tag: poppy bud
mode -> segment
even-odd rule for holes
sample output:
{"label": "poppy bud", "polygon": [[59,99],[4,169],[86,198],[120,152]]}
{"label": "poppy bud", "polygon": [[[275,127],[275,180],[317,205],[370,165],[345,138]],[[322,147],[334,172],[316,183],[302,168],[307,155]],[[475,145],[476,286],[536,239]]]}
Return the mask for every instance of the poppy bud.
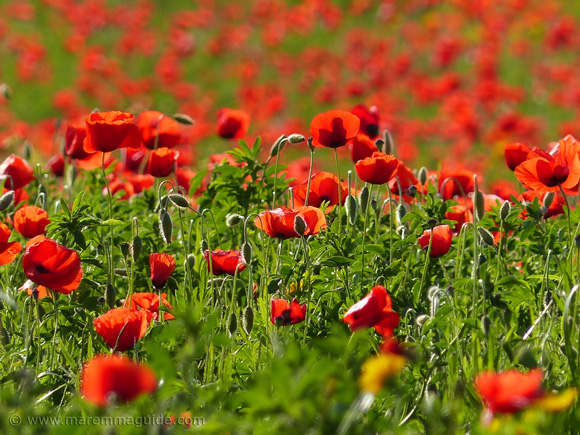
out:
{"label": "poppy bud", "polygon": [[481,220],[484,216],[485,212],[484,201],[484,197],[482,192],[478,190],[474,190],[474,197],[475,215],[477,216],[478,220]]}
{"label": "poppy bud", "polygon": [[130,247],[131,255],[134,262],[137,261],[137,257],[138,258],[142,248],[142,241],[141,239],[138,235],[134,237],[133,242]]}
{"label": "poppy bud", "polygon": [[543,205],[547,210],[551,206],[555,197],[555,192],[549,192],[545,194],[543,201]]}
{"label": "poppy bud", "polygon": [[9,343],[9,337],[8,333],[4,327],[2,322],[2,318],[0,314],[0,342],[3,346],[7,346]]}
{"label": "poppy bud", "polygon": [[494,244],[494,239],[491,233],[486,229],[482,227],[477,227],[478,231],[484,243],[489,246],[493,246]]}
{"label": "poppy bud", "polygon": [[489,317],[488,316],[484,316],[482,319],[481,327],[486,336],[488,335],[491,327],[491,321]]}
{"label": "poppy bud", "polygon": [[270,158],[272,158],[278,155],[282,149],[287,139],[286,135],[281,135],[275,142],[272,146],[270,152]]}
{"label": "poppy bud", "polygon": [[417,187],[415,185],[411,185],[407,190],[408,195],[413,198],[415,197],[418,191]]}
{"label": "poppy bud", "polygon": [[183,196],[179,194],[178,194],[173,193],[168,195],[168,196],[172,203],[179,207],[184,208],[188,208],[190,205],[187,199]]}
{"label": "poppy bud", "polygon": [[252,307],[248,305],[244,311],[242,319],[242,327],[245,333],[249,336],[251,333],[253,328],[254,318],[254,312]]}
{"label": "poppy bud", "polygon": [[107,304],[111,309],[115,307],[116,305],[116,295],[117,293],[115,287],[111,284],[109,283],[106,288],[105,296],[105,300]]}
{"label": "poppy bud", "polygon": [[124,257],[127,258],[129,254],[130,248],[130,247],[129,243],[125,242],[120,245],[121,251]]}
{"label": "poppy bud", "polygon": [[3,83],[1,84],[0,85],[0,92],[4,97],[5,99],[10,100],[12,99],[12,94],[13,96],[12,90],[7,84]]}
{"label": "poppy bud", "polygon": [[418,174],[418,178],[421,185],[424,185],[427,181],[427,168],[423,167],[419,170]]}
{"label": "poppy bud", "polygon": [[209,243],[205,239],[201,241],[201,251],[202,253],[209,249]]}
{"label": "poppy bud", "polygon": [[356,200],[353,195],[349,195],[346,200],[346,210],[347,216],[351,225],[355,225],[358,209],[358,205]]}
{"label": "poppy bud", "polygon": [[118,275],[126,277],[128,276],[127,269],[123,268],[115,268],[115,273]]}
{"label": "poppy bud", "polygon": [[187,263],[189,268],[192,270],[195,264],[195,256],[193,254],[189,254],[187,257]]}
{"label": "poppy bud", "polygon": [[500,209],[500,219],[503,221],[505,221],[509,215],[509,214],[511,210],[511,205],[509,201],[507,199],[502,205]]}
{"label": "poppy bud", "polygon": [[162,210],[161,215],[161,235],[166,244],[170,244],[171,240],[173,226],[171,218],[169,214],[164,210]]}
{"label": "poppy bud", "polygon": [[291,134],[288,138],[288,142],[289,142],[292,144],[298,144],[303,142],[306,140],[304,136],[303,135],[294,133],[295,134]]}
{"label": "poppy bud", "polygon": [[383,152],[383,148],[385,143],[384,140],[380,139],[378,139],[375,141],[375,145],[380,152]]}
{"label": "poppy bud", "polygon": [[438,225],[438,221],[435,219],[432,218],[427,220],[427,224],[431,229]]}
{"label": "poppy bud", "polygon": [[294,219],[294,229],[296,233],[300,236],[303,236],[305,233],[307,228],[306,224],[304,220],[301,216],[297,215],[296,215]]}
{"label": "poppy bud", "polygon": [[236,226],[243,221],[243,217],[241,215],[237,214],[230,214],[226,216],[226,225],[231,228]]}
{"label": "poppy bud", "polygon": [[241,247],[242,257],[244,263],[248,264],[251,262],[253,254],[253,249],[250,243],[246,242],[244,242]]}
{"label": "poppy bud", "polygon": [[3,211],[7,209],[12,203],[14,199],[14,195],[15,195],[13,190],[11,190],[3,194],[0,198],[0,211]]}
{"label": "poppy bud", "polygon": [[385,130],[383,139],[384,141],[384,153],[386,154],[390,154],[392,155],[394,151],[394,142],[392,136],[388,130]]}
{"label": "poppy bud", "polygon": [[171,116],[174,120],[181,124],[186,125],[193,125],[195,122],[192,118],[187,115],[180,113]]}
{"label": "poppy bud", "polygon": [[315,149],[313,145],[313,138],[312,136],[307,139],[307,144],[308,146],[312,153],[313,151],[314,153],[314,149]]}
{"label": "poppy bud", "polygon": [[360,207],[363,214],[366,213],[368,207],[369,199],[369,190],[367,186],[365,185],[361,190],[359,198]]}
{"label": "poppy bud", "polygon": [[487,263],[487,257],[482,253],[479,254],[478,263],[480,266],[486,263]]}
{"label": "poppy bud", "polygon": [[404,204],[402,203],[400,203],[397,208],[397,217],[399,224],[402,224],[402,221],[407,212],[407,210]]}
{"label": "poppy bud", "polygon": [[232,315],[230,319],[229,328],[229,332],[230,336],[233,336],[234,335],[236,331],[238,326],[237,317],[235,313],[232,313]]}
{"label": "poppy bud", "polygon": [[426,314],[425,314],[418,316],[416,319],[416,323],[419,327],[423,327],[426,322],[430,319],[430,316]]}

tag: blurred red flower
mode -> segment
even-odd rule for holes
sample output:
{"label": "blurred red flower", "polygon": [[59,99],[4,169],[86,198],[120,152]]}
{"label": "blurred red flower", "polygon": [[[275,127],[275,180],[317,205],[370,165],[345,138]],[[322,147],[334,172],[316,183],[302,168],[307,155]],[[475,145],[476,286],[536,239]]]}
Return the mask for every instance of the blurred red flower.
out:
{"label": "blurred red flower", "polygon": [[5,265],[11,263],[22,250],[22,245],[18,242],[8,242],[12,232],[4,223],[0,223],[0,265]]}
{"label": "blurred red flower", "polygon": [[392,302],[390,297],[385,288],[379,285],[374,287],[368,295],[360,301],[353,305],[345,314],[343,321],[348,324],[353,331],[370,327],[374,327],[376,331],[384,337],[388,337],[392,336],[394,330],[398,325],[400,321],[400,317],[397,313],[392,311]]}
{"label": "blurred red flower", "polygon": [[429,244],[432,231],[433,235],[432,245],[430,253],[430,257],[439,257],[445,255],[450,249],[452,241],[452,232],[449,225],[439,225],[430,230],[425,230],[422,236],[418,237],[418,242],[422,249],[424,250],[428,249]]}
{"label": "blurred red flower", "polygon": [[516,143],[505,144],[504,149],[505,159],[508,167],[514,172],[515,168],[526,160],[528,155],[532,150],[527,145],[523,143],[518,142]]}
{"label": "blurred red flower", "polygon": [[86,400],[100,407],[104,407],[114,400],[122,402],[129,402],[141,395],[155,392],[157,385],[157,380],[154,373],[148,366],[134,362],[129,358],[116,354],[111,355],[101,355],[93,358],[83,368],[81,376],[81,393]]}
{"label": "blurred red flower", "polygon": [[285,207],[277,208],[273,210],[268,210],[261,213],[254,219],[254,225],[270,236],[282,239],[301,237],[294,229],[294,223],[296,216],[300,216],[306,224],[306,230],[303,236],[318,234],[320,230],[326,229],[326,219],[323,212],[319,208],[308,206],[304,206],[291,210]]}
{"label": "blurred red flower", "polygon": [[22,258],[22,263],[26,276],[36,284],[43,285],[53,290],[63,294],[68,294],[75,290],[79,285],[82,278],[83,274],[80,258],[77,252],[59,244],[53,240],[40,235],[29,240]]}
{"label": "blurred red flower", "polygon": [[[171,148],[181,143],[182,139],[181,127],[179,123],[174,119],[157,111],[146,111],[139,114],[136,121],[140,133],[142,145],[152,150],[158,148]],[[157,145],[155,142],[158,136]]]}
{"label": "blurred red flower", "polygon": [[29,183],[35,178],[33,169],[30,166],[27,161],[18,156],[12,154],[6,158],[0,166],[0,179],[7,178],[3,187],[13,190],[19,189]]}
{"label": "blurred red flower", "polygon": [[227,139],[239,139],[244,137],[249,129],[250,115],[245,111],[226,108],[221,108],[217,114],[218,118],[217,123],[217,134],[221,137]]}
{"label": "blurred red flower", "polygon": [[151,277],[154,289],[162,289],[166,285],[169,278],[176,266],[175,258],[171,255],[166,253],[151,253],[149,257]]}
{"label": "blurred red flower", "polygon": [[136,342],[144,336],[153,317],[152,311],[144,310],[135,310],[124,307],[118,307],[110,310],[104,314],[94,319],[93,323],[97,332],[104,340],[109,347],[118,351],[123,351],[133,348]]}
{"label": "blurred red flower", "polygon": [[350,111],[360,119],[360,133],[366,136],[371,139],[375,139],[379,133],[379,117],[378,108],[375,106],[371,106],[371,109],[367,108],[364,104],[359,104]]}
{"label": "blurred red flower", "polygon": [[99,112],[93,113],[86,117],[85,121],[87,128],[87,135],[84,142],[84,149],[87,153],[100,152],[110,152],[120,148],[130,147],[131,148],[140,148],[140,141],[139,130],[137,126],[134,122],[134,115],[130,113],[126,113],[118,111],[112,111],[108,112]]}
{"label": "blurred red flower", "polygon": [[271,304],[271,323],[277,326],[283,326],[300,323],[304,321],[306,313],[306,304],[299,304],[298,300],[294,298],[291,303],[283,299],[272,299]]}
{"label": "blurred red flower", "polygon": [[[241,252],[233,250],[215,250],[211,252],[211,271],[216,276],[225,274],[234,275],[236,271],[240,272],[246,268],[246,265],[242,257]],[[208,266],[208,272],[210,269],[210,258],[209,251],[205,250],[203,254]]]}
{"label": "blurred red flower", "polygon": [[147,165],[147,172],[154,177],[165,177],[171,174],[175,170],[178,153],[169,148],[160,148],[152,151],[151,150]]}
{"label": "blurred red flower", "polygon": [[316,115],[313,119],[310,126],[310,132],[313,138],[313,146],[320,146],[332,148],[337,148],[346,145],[356,136],[359,131],[360,125],[360,121],[358,117],[349,112],[334,110]]}
{"label": "blurred red flower", "polygon": [[14,227],[16,231],[26,238],[32,238],[36,236],[44,234],[46,227],[50,222],[48,215],[46,211],[36,206],[25,206],[18,209],[15,213],[13,219]]}
{"label": "blurred red flower", "polygon": [[367,136],[359,133],[352,140],[349,146],[351,150],[351,160],[355,163],[359,161],[368,157],[372,157],[373,153],[378,151],[377,147],[374,141]]}
{"label": "blurred red flower", "polygon": [[514,413],[523,409],[530,405],[533,400],[543,396],[543,391],[541,383],[543,375],[541,370],[535,369],[526,373],[522,373],[515,370],[510,370],[499,373],[488,371],[479,374],[475,379],[475,387],[477,391],[482,398],[487,408],[493,413],[499,412],[506,413]]}

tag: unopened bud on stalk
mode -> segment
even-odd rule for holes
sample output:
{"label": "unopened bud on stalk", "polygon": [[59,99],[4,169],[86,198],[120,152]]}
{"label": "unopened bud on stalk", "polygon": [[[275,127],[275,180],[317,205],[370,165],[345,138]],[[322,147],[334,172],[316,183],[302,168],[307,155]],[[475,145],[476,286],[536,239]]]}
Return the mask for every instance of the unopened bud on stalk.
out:
{"label": "unopened bud on stalk", "polygon": [[0,342],[3,346],[7,346],[8,345],[10,341],[9,339],[9,335],[7,331],[4,327],[2,322],[2,318],[0,314]]}
{"label": "unopened bud on stalk", "polygon": [[209,250],[209,244],[207,240],[203,239],[201,242],[201,252],[203,253],[207,250]]}
{"label": "unopened bud on stalk", "polygon": [[226,225],[231,228],[236,226],[244,220],[243,216],[242,216],[238,214],[228,214],[226,217]]}
{"label": "unopened bud on stalk", "polygon": [[574,242],[577,250],[578,248],[580,251],[580,234],[577,234],[574,238]]}
{"label": "unopened bud on stalk", "polygon": [[300,134],[298,134],[294,133],[296,134],[291,134],[288,138],[288,142],[290,142],[292,144],[298,144],[303,142],[306,140],[304,136]]}
{"label": "unopened bud on stalk", "polygon": [[481,322],[482,329],[486,336],[488,335],[491,328],[491,321],[489,317],[488,316],[484,316],[482,319],[482,324]]}
{"label": "unopened bud on stalk", "polygon": [[131,245],[131,256],[134,262],[136,262],[139,256],[142,249],[142,242],[141,238],[137,235],[138,236],[135,236]]}
{"label": "unopened bud on stalk", "polygon": [[378,151],[382,152],[383,150],[384,144],[385,144],[384,140],[379,138],[375,140],[375,146],[377,147]]}
{"label": "unopened bud on stalk", "polygon": [[392,137],[392,136],[388,130],[385,130],[383,139],[384,141],[384,153],[387,154],[393,154],[394,152],[394,141]]}
{"label": "unopened bud on stalk", "polygon": [[270,152],[270,158],[272,158],[278,155],[281,151],[282,150],[285,143],[288,139],[285,135],[281,135],[272,146]]}
{"label": "unopened bud on stalk", "polygon": [[485,244],[489,246],[493,246],[494,244],[494,239],[492,235],[487,229],[482,227],[478,227],[477,229],[478,231],[480,236]]}
{"label": "unopened bud on stalk", "polygon": [[253,328],[254,320],[254,312],[252,307],[248,305],[244,311],[242,319],[242,327],[245,332],[248,336],[251,334]]}
{"label": "unopened bud on stalk", "polygon": [[126,277],[128,276],[127,269],[123,268],[115,268],[115,273],[118,275]]}
{"label": "unopened bud on stalk", "polygon": [[253,249],[250,243],[248,242],[244,242],[241,247],[241,250],[244,263],[248,264],[251,262],[253,255]]}
{"label": "unopened bud on stalk", "polygon": [[418,190],[416,186],[415,185],[411,185],[407,190],[407,194],[411,197],[414,198],[417,194]]}
{"label": "unopened bud on stalk", "polygon": [[543,201],[543,205],[547,210],[551,206],[554,200],[555,196],[555,192],[549,192],[545,194]]}
{"label": "unopened bud on stalk", "polygon": [[307,140],[307,144],[309,148],[312,151],[310,152],[314,152],[315,148],[312,143],[313,141],[313,137],[309,137]]}
{"label": "unopened bud on stalk", "polygon": [[482,192],[478,190],[475,190],[474,195],[474,202],[476,215],[478,219],[479,220],[480,220],[484,217],[485,213],[485,205],[484,196]]}
{"label": "unopened bud on stalk", "polygon": [[486,263],[487,263],[487,257],[482,253],[479,254],[478,263],[480,266]]}
{"label": "unopened bud on stalk", "polygon": [[500,219],[503,221],[505,221],[508,217],[511,210],[511,205],[510,201],[506,200],[502,205],[500,209]]}
{"label": "unopened bud on stalk", "polygon": [[426,167],[421,167],[418,173],[418,178],[421,185],[425,185],[425,184],[427,181],[427,175],[428,171]]}
{"label": "unopened bud on stalk", "polygon": [[300,236],[302,236],[305,234],[307,227],[305,222],[303,218],[299,215],[296,215],[294,219],[294,229],[296,233]]}
{"label": "unopened bud on stalk", "polygon": [[120,246],[122,254],[126,259],[129,255],[130,251],[130,247],[129,243],[125,242],[123,242]]}
{"label": "unopened bud on stalk", "polygon": [[179,123],[185,125],[193,125],[195,122],[192,118],[185,114],[179,113],[171,116],[171,117]]}
{"label": "unopened bud on stalk", "polygon": [[359,198],[360,208],[362,213],[365,214],[367,210],[369,202],[369,190],[367,186],[366,185],[361,189]]}
{"label": "unopened bud on stalk", "polygon": [[236,331],[238,326],[237,317],[235,313],[232,313],[231,320],[230,318],[229,330],[230,336],[234,335]]}
{"label": "unopened bud on stalk", "polygon": [[116,297],[117,293],[115,287],[111,284],[109,283],[106,288],[105,296],[105,300],[109,308],[113,309],[116,305]]}
{"label": "unopened bud on stalk", "polygon": [[397,208],[397,217],[399,225],[402,224],[402,221],[407,212],[407,210],[404,204],[402,203],[400,203]]}
{"label": "unopened bud on stalk", "polygon": [[1,83],[3,84],[0,84],[0,92],[4,97],[5,99],[10,100],[12,99],[12,95],[13,95],[11,88],[5,83]]}
{"label": "unopened bud on stalk", "polygon": [[0,211],[3,211],[7,209],[12,203],[14,199],[15,192],[12,189],[4,194],[0,197]]}
{"label": "unopened bud on stalk", "polygon": [[416,319],[416,323],[419,327],[423,327],[426,322],[430,319],[430,316],[426,314],[425,314],[418,316]]}
{"label": "unopened bud on stalk", "polygon": [[195,264],[195,257],[193,254],[189,254],[187,257],[187,263],[190,270],[194,268]]}
{"label": "unopened bud on stalk", "polygon": [[435,219],[432,218],[427,220],[427,225],[428,225],[430,229],[433,229],[436,225],[437,227],[438,221]]}
{"label": "unopened bud on stalk", "polygon": [[190,206],[189,202],[183,195],[175,193],[173,193],[168,195],[168,196],[172,203],[179,207],[183,208],[187,208]]}
{"label": "unopened bud on stalk", "polygon": [[164,210],[162,210],[161,215],[161,235],[165,243],[167,244],[171,243],[172,234],[173,226],[171,218],[169,214]]}
{"label": "unopened bud on stalk", "polygon": [[358,209],[358,205],[356,200],[354,196],[350,195],[346,198],[346,199],[345,203],[347,216],[350,224],[354,225],[356,221]]}

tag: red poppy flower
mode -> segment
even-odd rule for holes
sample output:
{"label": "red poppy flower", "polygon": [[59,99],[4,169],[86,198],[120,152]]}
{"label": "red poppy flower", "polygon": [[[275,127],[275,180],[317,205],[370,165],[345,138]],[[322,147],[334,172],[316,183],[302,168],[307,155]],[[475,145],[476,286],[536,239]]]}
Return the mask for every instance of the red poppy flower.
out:
{"label": "red poppy flower", "polygon": [[452,241],[452,231],[449,225],[439,225],[430,230],[425,230],[422,236],[418,237],[418,242],[422,249],[428,249],[431,233],[433,231],[433,239],[430,253],[430,257],[439,257],[445,255],[450,249]]}
{"label": "red poppy flower", "polygon": [[161,148],[152,151],[151,150],[147,166],[147,172],[155,177],[165,177],[171,174],[175,170],[178,153],[168,148]]}
{"label": "red poppy flower", "polygon": [[46,211],[36,206],[24,206],[16,211],[13,220],[15,230],[25,237],[28,238],[32,238],[36,236],[44,234],[46,227],[50,222]]}
{"label": "red poppy flower", "polygon": [[379,119],[378,108],[372,105],[370,109],[363,104],[359,104],[350,111],[360,119],[360,133],[366,135],[368,138],[373,139],[377,137],[379,133]]}
{"label": "red poppy flower", "polygon": [[58,154],[49,159],[46,165],[46,169],[52,174],[59,177],[64,175],[65,161],[63,154]]}
{"label": "red poppy flower", "polygon": [[22,260],[22,264],[26,275],[29,279],[37,284],[45,286],[53,290],[63,294],[68,294],[75,290],[79,285],[83,275],[80,258],[77,252],[59,244],[53,240],[40,235],[31,239],[27,244]]}
{"label": "red poppy flower", "polygon": [[300,323],[304,321],[306,313],[306,304],[301,304],[294,298],[291,303],[283,299],[272,299],[271,304],[271,323],[277,326],[283,326]]}
{"label": "red poppy flower", "polygon": [[506,144],[504,147],[505,159],[508,167],[514,172],[515,168],[526,160],[528,155],[532,150],[525,143],[516,143]]}
{"label": "red poppy flower", "polygon": [[[473,192],[475,187],[474,180],[475,172],[465,169],[456,169],[442,168],[438,177],[438,189],[442,197],[445,201],[451,199],[456,196]],[[481,177],[477,179],[481,181]]]}
{"label": "red poppy flower", "polygon": [[20,157],[12,154],[6,158],[0,167],[0,178],[6,178],[4,186],[5,187],[11,190],[19,189],[31,182],[34,178],[34,171],[26,161]]}
{"label": "red poppy flower", "polygon": [[467,206],[463,205],[456,205],[451,207],[451,210],[445,213],[445,218],[449,220],[453,220],[457,222],[452,230],[456,233],[459,233],[464,224],[469,223],[473,221],[473,216],[470,210]]}
{"label": "red poppy flower", "polygon": [[131,148],[140,148],[140,139],[138,127],[134,122],[134,115],[130,113],[126,113],[118,111],[93,113],[85,118],[87,129],[87,136],[84,142],[84,149],[87,153],[102,152],[110,152],[120,148],[130,147]]}
{"label": "red poppy flower", "polygon": [[353,305],[345,314],[343,321],[348,324],[352,331],[369,327],[373,327],[384,337],[392,336],[394,330],[398,325],[400,321],[400,317],[397,313],[392,311],[392,301],[385,288],[379,285],[374,287],[368,295],[360,301]]}
{"label": "red poppy flower", "polygon": [[154,253],[149,255],[150,268],[151,272],[151,280],[155,289],[162,289],[166,285],[169,278],[175,269],[176,263],[174,258],[172,255],[164,253]]}
{"label": "red poppy flower", "polygon": [[528,156],[528,159],[519,165],[515,170],[515,174],[519,181],[529,189],[541,192],[555,192],[560,190],[560,185],[566,194],[576,194],[578,190],[578,186],[580,179],[580,161],[578,155],[580,151],[580,144],[573,136],[569,135],[559,141],[557,146],[549,153],[540,150],[531,152]]}
{"label": "red poppy flower", "polygon": [[22,245],[18,242],[8,242],[11,235],[11,230],[4,224],[0,222],[0,265],[5,265],[11,263],[22,250]]}
{"label": "red poppy flower", "polygon": [[[544,216],[545,219],[563,214],[564,214],[564,206],[566,206],[566,201],[564,197],[558,192],[556,192],[553,200],[548,209],[545,211]],[[521,202],[533,202],[537,197],[541,205],[547,192],[542,193],[537,191],[526,191],[521,194],[516,198]],[[524,210],[521,214],[522,219],[525,219],[527,215],[527,211]]]}
{"label": "red poppy flower", "polygon": [[[154,320],[158,320],[159,306],[159,295],[154,293],[143,292],[141,293],[133,293],[129,299],[125,302],[124,306],[133,310],[137,310],[142,309],[151,312]],[[167,294],[162,292],[161,297],[163,305],[172,311],[172,307],[167,300]],[[175,318],[172,314],[165,312],[164,315],[164,320],[172,320]]]}
{"label": "red poppy flower", "polygon": [[113,399],[128,403],[141,395],[154,393],[158,383],[154,373],[148,366],[133,362],[130,358],[117,354],[112,355],[101,355],[94,358],[83,367],[81,378],[81,393],[86,400],[100,407],[108,405]]}
{"label": "red poppy flower", "polygon": [[372,156],[359,161],[355,165],[355,169],[360,179],[365,182],[380,185],[389,182],[397,174],[397,170],[400,162],[396,157],[376,151]]}
{"label": "red poppy flower", "polygon": [[477,376],[475,380],[475,387],[488,409],[493,413],[499,412],[506,413],[514,413],[523,409],[530,405],[534,399],[542,397],[544,393],[541,385],[543,374],[538,368],[525,373],[521,373],[515,370],[510,370],[500,373],[496,373],[488,371],[482,373]]}
{"label": "red poppy flower", "polygon": [[[211,252],[211,269],[214,275],[224,275],[222,274],[234,275],[237,269],[239,273],[247,267],[242,258],[241,252],[232,250],[215,250]],[[208,271],[210,270],[209,255],[209,251],[205,249],[204,256],[208,266]]]}
{"label": "red poppy flower", "polygon": [[415,176],[412,170],[401,161],[399,161],[396,174],[396,178],[394,177],[388,182],[389,188],[394,195],[401,195],[399,188],[403,190],[403,197],[405,201],[411,202],[412,198],[408,194],[410,186],[415,186],[418,192],[426,193],[425,187],[421,185],[419,181]]}
{"label": "red poppy flower", "polygon": [[[164,116],[161,112],[155,111],[146,111],[139,114],[136,121],[140,133],[142,145],[152,150],[158,148],[171,148],[181,143],[182,137],[180,124],[174,119],[168,116]],[[155,145],[156,138],[158,135],[157,147]]]}
{"label": "red poppy flower", "polygon": [[110,348],[122,351],[133,348],[136,342],[144,336],[154,315],[149,310],[135,310],[124,307],[118,307],[110,310],[104,314],[94,319],[93,323],[97,332],[104,340]]}
{"label": "red poppy flower", "polygon": [[285,207],[277,208],[273,210],[268,210],[261,213],[254,219],[254,225],[270,236],[282,239],[301,237],[294,229],[294,222],[297,215],[303,218],[307,228],[303,236],[318,234],[322,230],[326,229],[326,219],[323,212],[319,208],[308,206],[304,206],[291,210]]}
{"label": "red poppy flower", "polygon": [[85,125],[68,124],[65,135],[65,154],[73,159],[85,159],[93,153],[89,153],[84,150],[84,141],[86,137],[87,133],[87,129]]}
{"label": "red poppy flower", "polygon": [[[323,202],[328,202],[329,206],[326,211],[329,212],[339,203],[339,184],[338,177],[331,173],[322,171],[312,176],[310,184],[310,193],[308,197],[308,206],[320,207]],[[301,184],[292,188],[292,192],[295,206],[300,207],[304,206],[308,185],[308,180]],[[340,195],[341,203],[344,204],[348,193],[348,189],[345,183],[340,183],[341,190]]]}
{"label": "red poppy flower", "polygon": [[245,111],[226,108],[221,108],[217,114],[218,118],[217,123],[217,134],[221,137],[227,139],[239,139],[244,137],[249,129],[250,115]]}
{"label": "red poppy flower", "polygon": [[360,121],[358,117],[349,112],[335,110],[316,115],[313,119],[310,126],[310,132],[313,138],[313,145],[333,148],[337,148],[346,145],[356,136],[359,131],[360,125]]}
{"label": "red poppy flower", "polygon": [[368,157],[372,157],[373,153],[378,151],[377,147],[374,142],[367,136],[363,134],[357,134],[352,140],[349,146],[351,150],[351,160],[355,163],[359,161]]}

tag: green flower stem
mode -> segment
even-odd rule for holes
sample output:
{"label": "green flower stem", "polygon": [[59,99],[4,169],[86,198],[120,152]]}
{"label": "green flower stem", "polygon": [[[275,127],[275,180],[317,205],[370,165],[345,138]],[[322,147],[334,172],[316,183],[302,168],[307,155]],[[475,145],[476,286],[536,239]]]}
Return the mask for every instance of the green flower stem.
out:
{"label": "green flower stem", "polygon": [[338,189],[338,210],[339,234],[342,233],[342,201],[341,194],[342,196],[340,185],[341,187],[341,182],[340,167],[338,157],[337,150],[338,149],[334,148],[334,152],[337,170],[339,188]]}

